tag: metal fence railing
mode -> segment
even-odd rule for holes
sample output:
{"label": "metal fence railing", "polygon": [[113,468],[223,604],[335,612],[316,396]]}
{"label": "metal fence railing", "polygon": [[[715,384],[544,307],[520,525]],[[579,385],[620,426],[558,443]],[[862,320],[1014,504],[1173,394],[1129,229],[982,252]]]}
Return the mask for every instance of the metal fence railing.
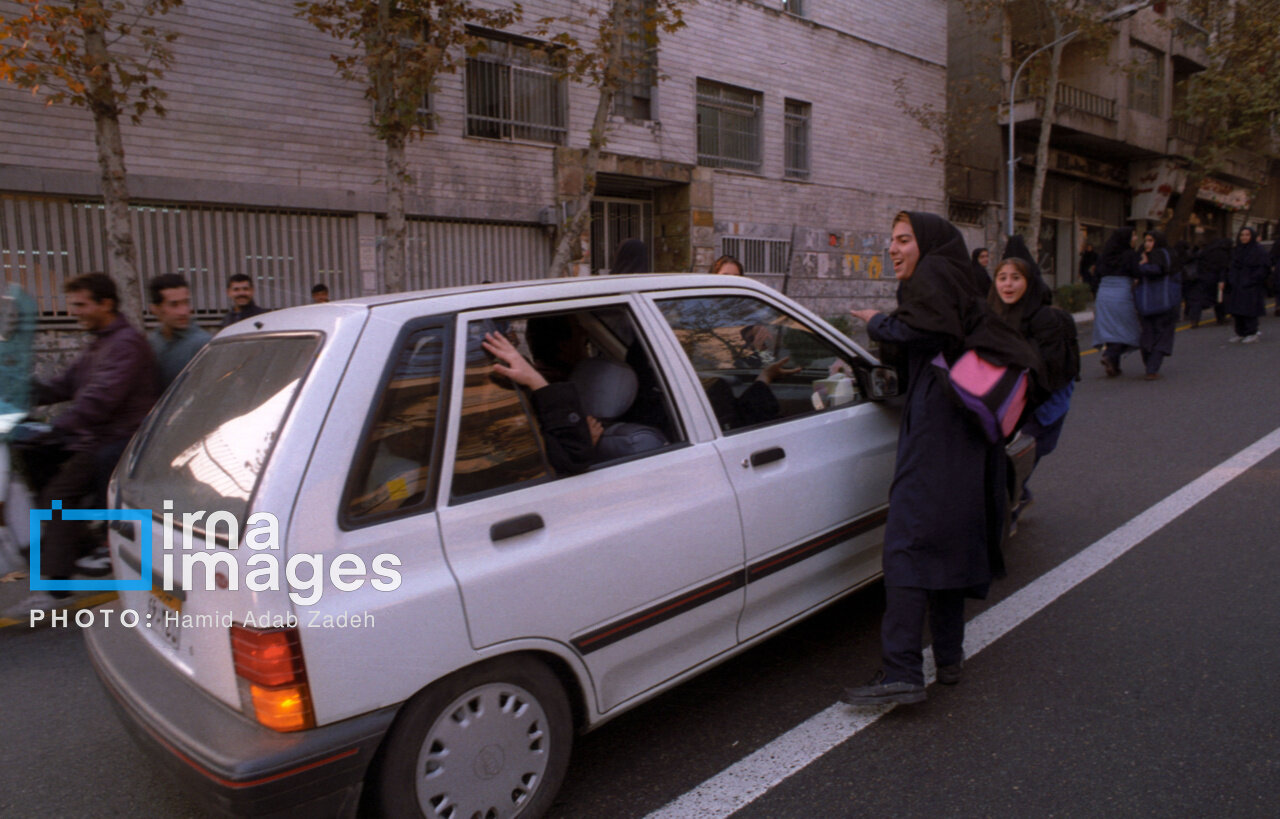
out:
{"label": "metal fence railing", "polygon": [[788,272],[790,262],[791,244],[790,240],[746,238],[725,236],[721,238],[721,253],[734,256],[742,263],[744,274],[784,274]]}
{"label": "metal fence railing", "polygon": [[[546,276],[553,252],[552,238],[542,225],[412,219],[407,222],[405,290],[415,290],[480,284],[485,281],[498,282],[536,279]],[[383,252],[378,252],[378,282],[383,282],[385,277]]]}
{"label": "metal fence railing", "polygon": [[[131,206],[142,299],[146,301],[145,284],[150,278],[165,273],[180,273],[191,283],[193,305],[198,315],[214,316],[228,309],[225,291],[227,276],[245,272],[255,281],[257,303],[273,308],[307,303],[312,283],[326,282],[334,299],[360,295],[356,221],[352,214],[317,213],[137,202]],[[43,324],[69,324],[63,288],[67,281],[83,273],[107,270],[104,206],[101,201],[0,193],[0,264],[6,281],[16,282],[35,297]]]}
{"label": "metal fence railing", "polygon": [[1070,86],[1064,83],[1059,83],[1057,88],[1056,103],[1060,107],[1098,116],[1111,121],[1117,120],[1117,100]]}

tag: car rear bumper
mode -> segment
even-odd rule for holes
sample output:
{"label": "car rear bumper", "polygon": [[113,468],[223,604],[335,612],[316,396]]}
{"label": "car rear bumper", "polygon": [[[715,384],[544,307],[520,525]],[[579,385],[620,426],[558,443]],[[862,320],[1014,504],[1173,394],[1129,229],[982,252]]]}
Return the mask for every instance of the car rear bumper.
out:
{"label": "car rear bumper", "polygon": [[118,618],[95,618],[95,625],[86,630],[86,640],[96,672],[110,694],[123,724],[138,742],[179,778],[189,796],[223,814],[279,817],[353,816],[359,801],[362,781],[371,759],[395,716],[398,705],[308,731],[281,733],[260,726],[197,688],[185,675],[161,658],[133,629],[121,627]]}

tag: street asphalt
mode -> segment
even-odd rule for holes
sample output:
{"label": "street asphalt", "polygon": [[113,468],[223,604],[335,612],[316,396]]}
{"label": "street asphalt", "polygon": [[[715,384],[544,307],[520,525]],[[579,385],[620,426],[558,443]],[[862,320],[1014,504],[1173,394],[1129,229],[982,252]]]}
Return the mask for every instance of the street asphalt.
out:
{"label": "street asphalt", "polygon": [[[1273,816],[1280,801],[1280,707],[1277,703],[1280,561],[1280,453],[1271,454],[1183,513],[969,659],[958,687],[931,686],[927,703],[894,709],[736,812],[741,817],[881,816]],[[1009,573],[969,615],[987,612],[1148,509],[1280,427],[1280,319],[1266,317],[1258,345],[1228,344],[1229,326],[1181,330],[1160,381],[1144,382],[1136,355],[1124,359],[1124,376],[1105,378],[1095,353],[1087,352],[1060,448],[1042,462],[1031,483],[1037,497],[1007,549]],[[878,667],[880,588],[873,586],[579,739],[552,817],[640,817],[659,809],[832,705],[843,686],[864,681]],[[0,630],[0,816],[201,816],[200,810],[125,736],[90,668],[77,629],[28,628],[24,622]],[[0,605],[26,594],[25,581],[0,583]]]}

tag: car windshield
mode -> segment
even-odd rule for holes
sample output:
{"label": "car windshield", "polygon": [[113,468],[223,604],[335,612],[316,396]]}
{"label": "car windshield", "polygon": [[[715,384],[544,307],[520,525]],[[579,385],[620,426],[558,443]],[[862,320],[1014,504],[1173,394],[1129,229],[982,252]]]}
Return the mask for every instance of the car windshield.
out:
{"label": "car windshield", "polygon": [[184,373],[135,440],[126,461],[129,467],[118,483],[123,503],[161,513],[164,501],[170,501],[176,519],[184,512],[204,511],[208,516],[219,510],[234,515],[243,527],[247,506],[296,391],[305,376],[320,340],[315,335],[244,339],[209,345]]}

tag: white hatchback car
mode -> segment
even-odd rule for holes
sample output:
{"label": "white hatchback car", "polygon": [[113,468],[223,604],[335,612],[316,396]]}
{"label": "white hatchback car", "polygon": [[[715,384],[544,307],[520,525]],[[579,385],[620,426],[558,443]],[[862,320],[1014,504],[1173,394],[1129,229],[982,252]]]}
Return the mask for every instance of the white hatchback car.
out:
{"label": "white hatchback car", "polygon": [[[136,628],[101,619],[87,636],[95,666],[134,735],[177,769],[205,803],[237,815],[352,815],[360,801],[392,816],[537,816],[548,807],[565,773],[574,737],[780,630],[877,577],[898,428],[895,373],[811,313],[765,286],[735,277],[650,275],[557,280],[377,297],[276,311],[241,322],[216,336],[165,395],[121,460],[110,491],[112,508],[142,512],[110,526],[115,576],[139,587],[121,594],[117,614],[136,611]],[[553,383],[533,394],[496,375],[481,341],[491,331],[509,338]],[[611,378],[595,382],[580,373],[604,368]]]}

